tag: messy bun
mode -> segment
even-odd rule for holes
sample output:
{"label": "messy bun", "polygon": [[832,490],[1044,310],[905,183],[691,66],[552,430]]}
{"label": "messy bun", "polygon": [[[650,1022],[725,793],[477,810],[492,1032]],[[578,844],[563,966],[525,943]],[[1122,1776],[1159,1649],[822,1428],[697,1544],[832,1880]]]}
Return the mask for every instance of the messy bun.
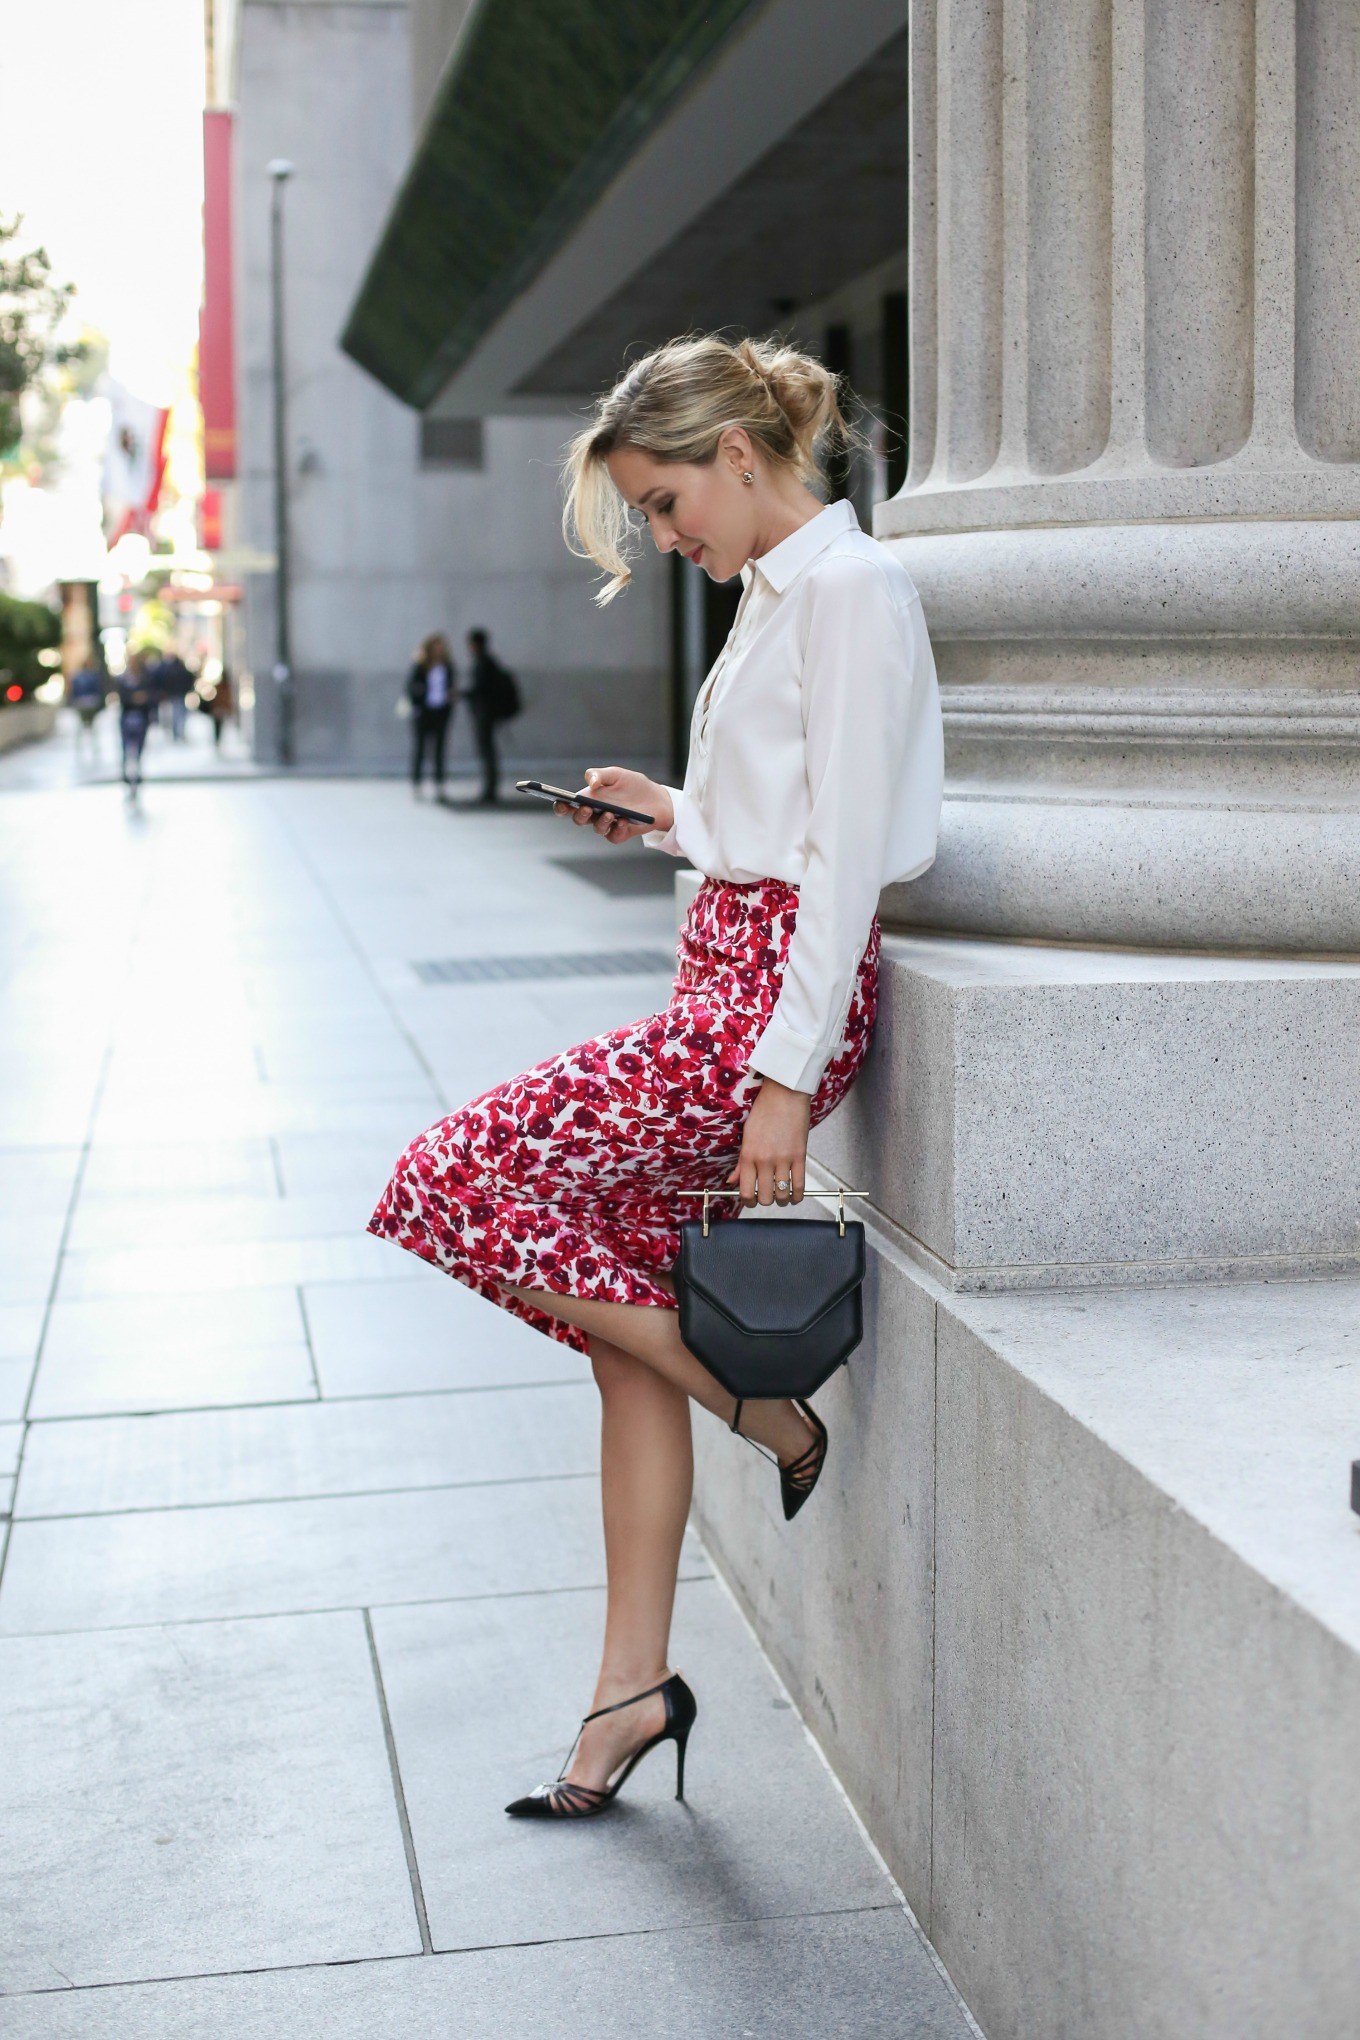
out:
{"label": "messy bun", "polygon": [[660,462],[706,465],[716,457],[721,433],[734,425],[745,430],[764,459],[815,487],[821,478],[820,455],[828,440],[849,438],[836,377],[813,357],[776,340],[730,342],[708,334],[669,342],[636,362],[596,404],[594,419],[569,446],[565,469],[564,533],[571,550],[596,562],[611,578],[595,599],[608,603],[630,580],[629,554],[634,534],[627,506],[608,473],[606,458],[621,447],[634,448]]}

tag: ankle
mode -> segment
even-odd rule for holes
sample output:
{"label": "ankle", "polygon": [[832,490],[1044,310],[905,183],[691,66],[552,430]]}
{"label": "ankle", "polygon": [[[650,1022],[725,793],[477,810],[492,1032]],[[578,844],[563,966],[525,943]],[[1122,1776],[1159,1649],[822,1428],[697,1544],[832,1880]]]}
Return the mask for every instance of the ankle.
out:
{"label": "ankle", "polygon": [[619,1669],[613,1667],[601,1670],[595,1691],[593,1710],[608,1706],[614,1706],[637,1697],[664,1683],[669,1674],[668,1667],[663,1663],[657,1668],[646,1668],[635,1664]]}

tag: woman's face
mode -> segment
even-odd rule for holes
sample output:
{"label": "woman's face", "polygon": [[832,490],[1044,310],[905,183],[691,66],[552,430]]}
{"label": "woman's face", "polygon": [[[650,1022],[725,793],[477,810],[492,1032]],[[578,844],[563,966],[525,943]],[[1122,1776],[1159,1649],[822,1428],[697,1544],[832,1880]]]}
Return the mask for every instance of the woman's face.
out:
{"label": "woman's face", "polygon": [[712,462],[702,465],[660,462],[635,448],[622,448],[609,455],[606,463],[612,479],[630,506],[644,513],[659,552],[678,551],[704,568],[714,581],[731,580],[751,558],[757,544],[755,492],[743,482],[740,461],[723,448]]}

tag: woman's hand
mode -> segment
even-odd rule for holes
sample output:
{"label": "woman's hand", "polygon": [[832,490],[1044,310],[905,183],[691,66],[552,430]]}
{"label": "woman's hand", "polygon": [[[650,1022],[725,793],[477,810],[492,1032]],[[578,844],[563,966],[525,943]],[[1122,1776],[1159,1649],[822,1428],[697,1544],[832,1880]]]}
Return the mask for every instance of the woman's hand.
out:
{"label": "woman's hand", "polygon": [[762,1078],[760,1091],[745,1122],[740,1159],[726,1181],[739,1185],[744,1206],[797,1203],[804,1194],[806,1153],[810,1119],[811,1100],[808,1094],[790,1089],[768,1077]]}
{"label": "woman's hand", "polygon": [[666,789],[639,772],[617,767],[591,768],[586,774],[586,790],[600,800],[616,799],[619,806],[654,816],[654,821],[645,825],[620,820],[584,807],[574,808],[559,802],[554,809],[557,814],[569,816],[578,827],[590,827],[610,842],[621,843],[648,832],[653,828],[666,831],[672,827],[674,819],[671,798]]}

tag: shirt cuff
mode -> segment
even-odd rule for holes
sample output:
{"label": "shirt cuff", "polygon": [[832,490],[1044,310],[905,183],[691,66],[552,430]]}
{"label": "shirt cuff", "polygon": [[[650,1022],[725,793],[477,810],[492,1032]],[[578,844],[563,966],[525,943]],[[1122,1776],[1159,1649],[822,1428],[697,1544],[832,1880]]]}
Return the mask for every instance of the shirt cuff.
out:
{"label": "shirt cuff", "polygon": [[755,1074],[771,1078],[789,1089],[815,1095],[833,1053],[833,1046],[812,1041],[783,1025],[776,1013],[760,1035],[747,1066]]}
{"label": "shirt cuff", "polygon": [[642,840],[645,846],[678,857],[684,854],[678,840],[683,794],[680,789],[666,788],[672,802],[673,812],[673,822],[668,830],[653,830],[644,833]]}

